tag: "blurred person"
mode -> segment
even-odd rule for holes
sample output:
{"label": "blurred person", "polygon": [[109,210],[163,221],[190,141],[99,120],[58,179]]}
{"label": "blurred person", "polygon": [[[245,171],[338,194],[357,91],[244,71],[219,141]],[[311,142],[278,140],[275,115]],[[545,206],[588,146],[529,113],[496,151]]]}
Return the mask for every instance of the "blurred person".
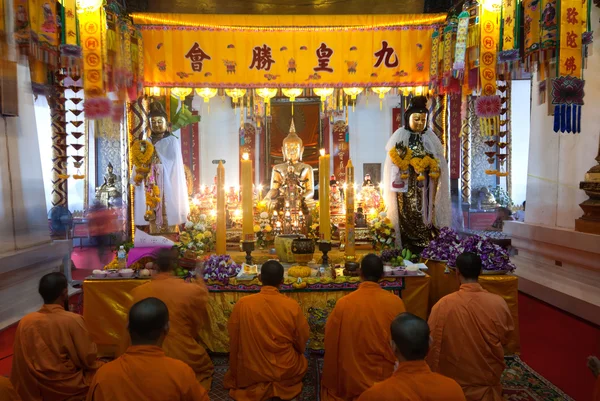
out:
{"label": "blurred person", "polygon": [[147,298],[132,306],[129,312],[128,330],[131,341],[131,345],[123,355],[99,369],[93,380],[86,401],[142,401],[210,401],[207,392],[198,382],[194,371],[186,364],[178,360],[166,356],[162,346],[169,332],[169,312],[165,303],[156,298]]}
{"label": "blurred person", "polygon": [[304,355],[306,344],[309,338],[309,326],[300,306],[296,301],[280,293],[279,288],[283,282],[284,268],[278,261],[270,260],[262,265],[260,277],[263,285],[259,293],[243,297],[238,300],[229,319],[228,328],[230,339],[230,365],[224,379],[224,387],[229,390],[230,397],[237,401],[260,401],[273,399],[292,400],[302,392],[302,380],[307,370],[308,364]]}
{"label": "blurred person", "polygon": [[157,298],[166,304],[169,310],[170,320],[170,329],[162,346],[166,356],[182,361],[189,365],[195,373],[197,379],[205,389],[210,390],[214,368],[210,357],[199,341],[199,333],[202,325],[209,325],[209,320],[207,312],[208,291],[201,277],[191,283],[187,283],[183,280],[174,276],[172,271],[176,268],[177,254],[173,249],[165,248],[159,252],[155,265],[159,274],[153,276],[151,281],[136,288],[132,292],[133,303],[152,297]]}
{"label": "blurred person", "polygon": [[518,210],[514,215],[516,221],[523,222],[525,221],[525,214],[526,206],[526,202],[525,200],[522,204],[522,210]]}
{"label": "blurred person", "polygon": [[427,361],[432,371],[456,380],[463,390],[468,401],[503,401],[502,392],[501,376],[505,368],[504,353],[503,347],[508,341],[508,336],[514,329],[514,323],[509,309],[504,299],[483,289],[478,282],[482,267],[481,259],[475,253],[463,252],[457,259],[457,277],[461,284],[459,291],[445,296],[434,305],[428,322],[431,332],[432,342]]}
{"label": "blurred person", "polygon": [[21,401],[21,399],[16,392],[12,384],[9,379],[3,376],[0,376],[0,400],[5,401]]}
{"label": "blurred person", "polygon": [[327,320],[325,332],[325,354],[321,387],[321,399],[325,401],[330,400],[354,400],[375,383],[383,381],[393,374],[396,358],[390,344],[390,325],[396,316],[406,310],[401,297],[381,288],[378,282],[383,276],[383,263],[377,255],[369,254],[364,257],[361,263],[361,278],[362,282],[357,290],[339,299]]}
{"label": "blurred person", "polygon": [[489,231],[503,231],[503,225],[505,221],[514,221],[514,218],[512,216],[512,212],[509,208],[505,207],[500,207],[496,209],[496,218],[494,222],[491,226],[486,229]]}
{"label": "blurred person", "polygon": [[88,220],[89,234],[96,244],[98,251],[98,256],[101,263],[108,264],[112,259],[112,254],[110,260],[104,260],[108,250],[110,251],[111,235],[119,231],[118,226],[117,216],[114,210],[106,208],[103,204],[96,200],[88,213]]}
{"label": "blurred person", "polygon": [[398,362],[398,366],[390,379],[377,383],[359,396],[358,401],[413,401],[417,400],[438,401],[465,401],[465,396],[460,386],[453,380],[431,371],[425,360],[429,350],[430,332],[426,321],[410,313],[402,313],[393,320],[391,327],[391,344]]}
{"label": "blurred person", "polygon": [[47,401],[84,400],[95,372],[102,364],[97,358],[97,347],[91,339],[82,316],[66,311],[64,306],[68,301],[68,286],[66,277],[61,273],[54,272],[43,276],[39,283],[39,292],[45,303],[39,311],[28,314],[20,321],[15,335],[14,350],[11,379],[16,391],[23,401]]}

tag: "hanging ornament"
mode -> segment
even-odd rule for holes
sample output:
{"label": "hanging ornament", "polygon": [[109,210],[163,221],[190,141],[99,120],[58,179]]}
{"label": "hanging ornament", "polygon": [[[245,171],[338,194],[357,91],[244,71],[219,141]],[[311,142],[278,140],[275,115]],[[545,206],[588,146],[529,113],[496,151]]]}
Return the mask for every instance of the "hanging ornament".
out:
{"label": "hanging ornament", "polygon": [[[356,101],[358,94],[362,93],[363,92],[363,88],[355,87],[352,87],[348,88],[343,88],[344,93],[348,96],[350,96],[351,100]],[[353,112],[355,109],[355,103],[357,102],[353,102]]]}
{"label": "hanging ornament", "polygon": [[183,100],[193,92],[192,88],[188,88],[176,87],[175,88],[171,88],[171,95],[172,95],[182,100]]}
{"label": "hanging ornament", "polygon": [[231,97],[234,104],[237,104],[239,99],[244,97],[246,93],[246,89],[234,88],[230,89],[225,89],[225,92],[227,96]]}
{"label": "hanging ornament", "polygon": [[321,97],[320,98],[323,112],[325,111],[325,105],[327,98],[328,97],[332,95],[334,91],[334,88],[314,88],[313,90],[316,95]]}
{"label": "hanging ornament", "polygon": [[296,97],[297,97],[303,94],[303,89],[299,88],[282,88],[282,92],[284,96],[288,97],[291,103],[292,103],[291,107],[292,117],[294,114],[294,104]]}
{"label": "hanging ornament", "polygon": [[475,113],[479,118],[481,131],[484,136],[493,136],[498,135],[499,129],[499,118],[501,110],[501,100],[499,96],[495,95],[491,96],[478,96],[475,103]]}
{"label": "hanging ornament", "polygon": [[372,87],[371,90],[375,93],[379,95],[380,103],[379,101],[380,106],[380,110],[382,110],[382,102],[385,96],[385,94],[389,92],[392,88],[390,87]]}
{"label": "hanging ornament", "polygon": [[[196,94],[203,98],[204,99],[204,103],[209,103],[210,99],[216,96],[218,92],[218,89],[214,88],[199,88],[195,89]],[[208,113],[210,113],[210,103],[208,106]]]}
{"label": "hanging ornament", "polygon": [[266,107],[266,117],[270,116],[270,100],[277,95],[278,89],[276,88],[260,88],[255,90],[256,94],[263,99]]}

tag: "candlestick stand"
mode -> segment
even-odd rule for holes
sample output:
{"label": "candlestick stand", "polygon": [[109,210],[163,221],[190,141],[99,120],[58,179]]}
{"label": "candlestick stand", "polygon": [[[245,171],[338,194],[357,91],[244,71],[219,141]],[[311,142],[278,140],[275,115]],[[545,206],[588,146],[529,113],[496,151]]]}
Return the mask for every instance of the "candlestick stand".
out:
{"label": "candlestick stand", "polygon": [[321,240],[323,241],[319,241],[319,250],[323,253],[322,260],[322,265],[326,265],[327,266],[329,265],[328,252],[332,249],[332,245],[330,241],[329,241]]}
{"label": "candlestick stand", "polygon": [[246,254],[246,264],[251,265],[252,263],[252,258],[251,254],[252,252],[255,248],[255,242],[253,241],[242,241],[242,249]]}

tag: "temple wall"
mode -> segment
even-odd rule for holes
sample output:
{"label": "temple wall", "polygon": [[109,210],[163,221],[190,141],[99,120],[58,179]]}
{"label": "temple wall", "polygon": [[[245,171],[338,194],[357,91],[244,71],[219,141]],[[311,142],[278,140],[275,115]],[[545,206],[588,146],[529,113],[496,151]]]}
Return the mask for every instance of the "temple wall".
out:
{"label": "temple wall", "polygon": [[530,104],[531,92],[531,80],[517,80],[512,82],[511,105],[511,115],[512,119],[511,128],[511,175],[511,195],[513,202],[517,205],[521,205],[524,200],[526,200],[527,182],[528,158],[531,126],[530,122],[531,116]]}
{"label": "temple wall", "polygon": [[[572,229],[576,220],[583,214],[578,205],[588,198],[579,188],[579,182],[583,180],[585,174],[595,163],[594,159],[597,153],[600,134],[600,114],[597,106],[600,101],[600,76],[597,72],[600,68],[600,8],[592,7],[591,21],[594,38],[592,55],[588,59],[588,68],[584,71],[585,85],[585,104],[582,109],[582,133],[577,135],[553,133],[553,117],[548,115],[548,103],[539,106],[539,96],[537,88],[537,76],[533,77],[530,148],[529,157],[527,196],[528,204],[525,222]],[[548,96],[547,102],[552,101]]]}

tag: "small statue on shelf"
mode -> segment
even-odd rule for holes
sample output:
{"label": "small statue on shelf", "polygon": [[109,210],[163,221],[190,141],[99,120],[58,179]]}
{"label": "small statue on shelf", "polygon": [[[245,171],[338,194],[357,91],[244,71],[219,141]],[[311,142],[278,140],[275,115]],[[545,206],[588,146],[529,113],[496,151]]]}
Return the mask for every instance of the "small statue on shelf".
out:
{"label": "small statue on shelf", "polygon": [[367,223],[365,213],[364,215],[363,209],[362,207],[358,207],[356,212],[355,215],[355,227],[358,228],[362,228],[367,227]]}
{"label": "small statue on shelf", "polygon": [[341,189],[337,180],[336,179],[335,175],[332,175],[330,179],[330,209],[332,214],[343,214],[344,210],[344,204]]}
{"label": "small statue on shelf", "polygon": [[117,202],[117,200],[121,199],[121,193],[117,186],[117,181],[120,179],[113,173],[114,167],[109,161],[107,168],[106,174],[104,176],[104,181],[102,185],[96,189],[96,199],[107,208],[112,208]]}

